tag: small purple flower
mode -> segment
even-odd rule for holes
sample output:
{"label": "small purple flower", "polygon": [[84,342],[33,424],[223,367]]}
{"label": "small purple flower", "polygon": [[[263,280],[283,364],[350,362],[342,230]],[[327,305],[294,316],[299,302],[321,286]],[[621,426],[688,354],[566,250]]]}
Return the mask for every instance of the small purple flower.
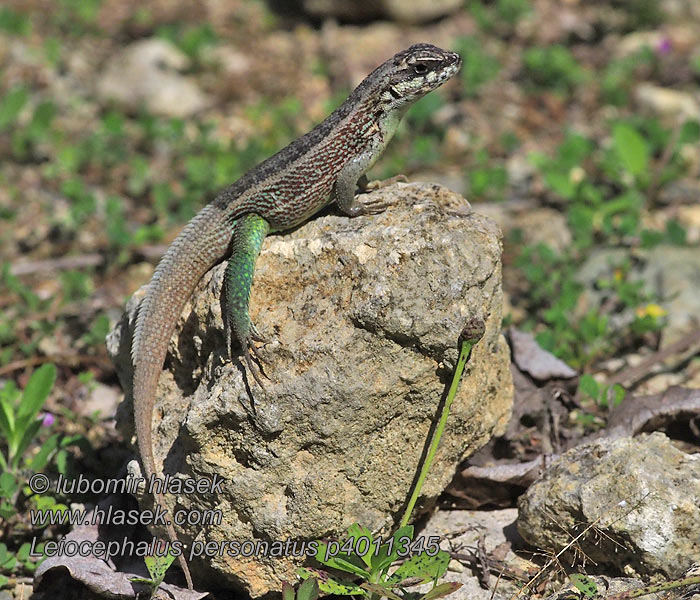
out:
{"label": "small purple flower", "polygon": [[42,426],[45,427],[49,427],[54,424],[55,420],[54,416],[50,413],[49,414],[48,412],[43,414],[42,421]]}
{"label": "small purple flower", "polygon": [[673,44],[671,39],[667,36],[663,36],[657,43],[656,50],[658,54],[665,55],[671,52]]}

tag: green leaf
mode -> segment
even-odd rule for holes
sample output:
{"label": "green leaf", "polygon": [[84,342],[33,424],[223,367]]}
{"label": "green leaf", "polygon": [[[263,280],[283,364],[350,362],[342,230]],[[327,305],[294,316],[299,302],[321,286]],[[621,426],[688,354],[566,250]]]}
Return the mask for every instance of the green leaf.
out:
{"label": "green leaf", "polygon": [[405,562],[387,579],[387,583],[399,583],[406,579],[416,577],[420,579],[424,582],[437,580],[446,572],[450,558],[448,552],[440,551],[436,555],[431,557],[425,553],[413,556]]}
{"label": "green leaf", "polygon": [[374,572],[383,570],[398,559],[400,547],[399,540],[403,538],[413,539],[414,531],[413,525],[407,525],[398,529],[393,535],[391,540],[384,543],[372,558],[372,571]]}
{"label": "green leaf", "polygon": [[588,598],[594,598],[597,594],[598,590],[597,585],[593,579],[582,574],[571,574],[569,577],[573,585]]}
{"label": "green leaf", "polygon": [[67,452],[64,450],[59,450],[55,456],[55,461],[56,467],[59,473],[63,475],[67,475],[68,461],[69,457]]}
{"label": "green leaf", "polygon": [[21,545],[16,554],[17,558],[22,562],[26,561],[29,557],[31,549],[31,545],[30,542],[26,542]]}
{"label": "green leaf", "polygon": [[0,569],[10,571],[14,568],[17,562],[16,558],[14,554],[8,550],[6,545],[0,542]]}
{"label": "green leaf", "polygon": [[18,513],[14,505],[4,500],[0,504],[0,515],[3,519],[7,520],[13,517]]}
{"label": "green leaf", "polygon": [[679,222],[674,219],[670,219],[666,225],[666,237],[670,243],[679,246],[684,246],[687,242],[687,234],[685,229]]}
{"label": "green leaf", "polygon": [[612,406],[616,407],[620,405],[624,399],[626,395],[626,391],[621,385],[616,383],[612,387]]}
{"label": "green leaf", "polygon": [[28,447],[40,429],[42,424],[41,420],[37,419],[25,429],[16,447],[14,456],[11,459],[11,467],[16,469],[19,465],[19,461]]}
{"label": "green leaf", "polygon": [[319,588],[317,579],[314,577],[309,577],[302,582],[297,591],[296,596],[297,600],[316,600],[319,595]]}
{"label": "green leaf", "polygon": [[0,429],[9,446],[14,441],[15,435],[15,419],[14,410],[9,395],[2,393],[0,396]]}
{"label": "green leaf", "polygon": [[337,581],[331,578],[326,572],[310,568],[302,567],[297,570],[297,574],[304,579],[311,577],[315,577],[318,582],[319,589],[326,594],[343,595],[366,595],[366,593],[360,586],[353,583],[346,583]]}
{"label": "green leaf", "polygon": [[458,582],[444,582],[434,587],[420,598],[420,600],[435,600],[446,596],[454,592],[462,587],[462,584]]}
{"label": "green leaf", "polygon": [[599,387],[597,382],[590,374],[585,374],[580,377],[579,383],[579,391],[581,391],[595,401],[597,401],[599,396]]}
{"label": "green leaf", "polygon": [[60,438],[60,434],[56,433],[47,439],[41,446],[39,450],[27,464],[28,468],[35,472],[41,471],[46,465],[52,452],[55,451],[58,446]]}
{"label": "green leaf", "polygon": [[17,413],[18,419],[27,422],[34,419],[46,400],[54,384],[56,377],[56,367],[52,364],[45,364],[34,371],[24,391],[22,400]]}
{"label": "green leaf", "polygon": [[624,168],[635,176],[639,176],[645,173],[649,167],[649,147],[647,143],[637,130],[629,125],[624,123],[617,123],[613,129],[613,137],[614,149]]}
{"label": "green leaf", "polygon": [[367,567],[371,567],[371,560],[375,550],[375,546],[372,535],[369,529],[356,523],[348,528],[348,536],[354,540],[356,552],[360,549],[359,544],[362,543],[364,553],[360,555],[358,552],[359,557]]}
{"label": "green leaf", "polygon": [[0,102],[0,131],[5,129],[15,121],[25,104],[28,98],[28,90],[22,86],[16,86],[10,90]]}
{"label": "green leaf", "polygon": [[146,556],[144,560],[150,576],[157,587],[163,580],[167,570],[176,558],[175,554],[171,550],[164,556]]}
{"label": "green leaf", "polygon": [[547,186],[554,192],[565,199],[571,199],[575,196],[576,190],[576,184],[571,179],[570,174],[552,170],[545,173],[544,176],[544,180]]}
{"label": "green leaf", "polygon": [[340,552],[333,557],[325,558],[328,553],[328,545],[324,542],[319,542],[317,552],[315,558],[320,564],[354,574],[364,579],[368,579],[368,572],[360,566],[352,563],[351,560],[357,557],[352,557],[342,552]]}
{"label": "green leaf", "polygon": [[679,138],[679,144],[690,144],[697,143],[700,139],[700,124],[696,121],[687,121],[683,124]]}
{"label": "green leaf", "polygon": [[[289,582],[285,581],[282,584],[282,600],[295,600],[295,591],[293,586]],[[306,581],[314,579],[310,578]]]}
{"label": "green leaf", "polygon": [[0,476],[0,496],[7,499],[11,499],[16,491],[18,486],[18,483],[15,475],[9,472],[3,472]]}

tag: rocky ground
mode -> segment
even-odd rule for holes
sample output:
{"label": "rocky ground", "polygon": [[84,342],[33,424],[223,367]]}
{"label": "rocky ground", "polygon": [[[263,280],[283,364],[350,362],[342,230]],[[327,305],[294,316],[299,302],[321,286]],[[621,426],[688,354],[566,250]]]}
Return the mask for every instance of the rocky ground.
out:
{"label": "rocky ground", "polygon": [[[426,531],[437,531],[453,555],[447,577],[466,584],[454,594],[510,597],[517,592],[546,596],[575,583],[579,594],[611,594],[652,581],[678,579],[700,559],[697,542],[700,345],[700,7],[696,0],[624,1],[490,0],[362,3],[307,0],[297,2],[130,0],[8,1],[0,9],[0,382],[25,388],[33,370],[46,363],[57,365],[57,379],[43,411],[55,421],[35,434],[44,445],[58,432],[65,441],[51,451],[50,472],[117,475],[133,451],[113,419],[123,395],[103,339],[120,320],[128,298],[148,281],[167,243],[215,192],[324,118],[375,65],[411,43],[425,41],[458,51],[465,60],[461,75],[414,107],[369,178],[384,179],[402,172],[410,180],[437,183],[467,198],[476,214],[491,218],[502,230],[503,329],[510,345],[514,413],[500,435],[462,464],[444,496]],[[33,443],[2,475],[0,582],[13,595],[26,598],[36,565],[21,549],[36,534],[26,518],[29,508],[95,502],[94,496],[31,498],[17,486],[39,447]],[[297,331],[308,304],[296,308],[300,321],[275,315],[275,333]],[[422,343],[443,379],[455,360]],[[373,347],[395,341],[404,353],[400,326],[391,336],[359,340]],[[45,528],[44,539],[55,539],[69,528]],[[444,306],[472,305],[448,294]],[[174,360],[173,371],[181,381],[184,361]],[[54,593],[46,574],[39,592]],[[477,268],[465,257],[465,278]],[[386,332],[373,321],[369,333]],[[398,244],[398,256],[414,252]]]}

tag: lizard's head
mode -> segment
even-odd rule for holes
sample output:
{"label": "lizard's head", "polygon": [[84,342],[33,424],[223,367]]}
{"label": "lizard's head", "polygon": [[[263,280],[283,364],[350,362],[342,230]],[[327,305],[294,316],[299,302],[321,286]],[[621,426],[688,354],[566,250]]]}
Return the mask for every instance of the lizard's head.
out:
{"label": "lizard's head", "polygon": [[383,88],[381,96],[383,102],[389,104],[391,108],[397,108],[408,105],[442,84],[456,74],[461,67],[462,61],[460,56],[456,53],[444,50],[432,45],[423,43],[414,45],[398,53],[378,69],[386,72],[381,82]]}

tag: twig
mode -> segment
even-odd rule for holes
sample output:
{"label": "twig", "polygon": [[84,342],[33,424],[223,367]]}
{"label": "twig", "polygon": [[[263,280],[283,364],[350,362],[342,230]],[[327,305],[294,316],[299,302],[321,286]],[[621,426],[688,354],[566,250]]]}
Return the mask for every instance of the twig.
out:
{"label": "twig", "polygon": [[[700,342],[700,327],[694,329],[677,341],[663,349],[654,353],[637,365],[626,369],[619,373],[609,378],[607,383],[610,385],[617,384],[621,384],[627,381],[632,385],[648,373],[651,367],[665,360],[671,356],[682,353]],[[700,353],[700,347],[696,350]]]}
{"label": "twig", "polygon": [[700,584],[700,576],[696,575],[666,582],[651,585],[640,588],[629,590],[606,596],[604,600],[626,600],[654,593],[697,584]]}
{"label": "twig", "polygon": [[96,364],[103,367],[109,367],[111,363],[106,357],[74,354],[75,355],[62,355],[33,357],[25,359],[17,360],[0,367],[0,376],[30,367],[36,366],[46,363],[51,363],[67,365],[84,364]]}
{"label": "twig", "polygon": [[478,577],[480,585],[484,589],[490,589],[490,576],[487,561],[487,554],[485,546],[485,535],[481,534],[478,539],[477,544],[477,556],[479,563],[479,570]]}
{"label": "twig", "polygon": [[91,267],[101,265],[104,261],[104,257],[100,254],[92,253],[87,254],[50,259],[31,261],[18,262],[10,267],[11,274],[18,276],[44,272],[53,272],[63,270]]}

